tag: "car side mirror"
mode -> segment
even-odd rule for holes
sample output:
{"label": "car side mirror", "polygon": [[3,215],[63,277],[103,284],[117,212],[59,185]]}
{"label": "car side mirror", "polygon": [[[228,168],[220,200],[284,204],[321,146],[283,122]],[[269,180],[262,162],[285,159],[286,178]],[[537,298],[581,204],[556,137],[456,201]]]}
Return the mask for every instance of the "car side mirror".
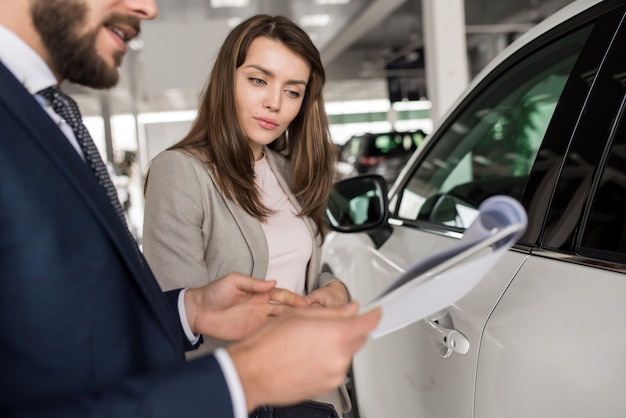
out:
{"label": "car side mirror", "polygon": [[387,221],[388,213],[387,183],[382,176],[369,174],[342,180],[336,183],[327,202],[326,209],[326,216],[330,227],[334,230],[340,232],[361,232],[377,228]]}

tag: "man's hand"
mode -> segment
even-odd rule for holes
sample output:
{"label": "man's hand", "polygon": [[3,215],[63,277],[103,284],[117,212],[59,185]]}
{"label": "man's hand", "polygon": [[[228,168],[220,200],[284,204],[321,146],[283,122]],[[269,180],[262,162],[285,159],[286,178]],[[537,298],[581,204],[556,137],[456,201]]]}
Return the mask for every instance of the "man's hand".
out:
{"label": "man's hand", "polygon": [[231,273],[201,288],[189,289],[184,294],[185,310],[191,330],[195,333],[208,335],[223,340],[236,341],[251,334],[260,328],[272,317],[282,315],[285,310],[291,307],[300,307],[307,306],[304,298],[294,293],[284,289],[275,288],[276,282],[272,280],[268,281],[257,279],[237,273]]}
{"label": "man's hand", "polygon": [[357,303],[351,302],[340,308],[312,309],[293,309],[289,313],[274,320],[249,338],[232,345],[227,348],[239,375],[245,394],[249,412],[262,404],[283,405],[290,404],[318,396],[340,386],[343,381],[354,354],[365,342],[368,334],[375,328],[383,314],[380,307],[357,317]]}

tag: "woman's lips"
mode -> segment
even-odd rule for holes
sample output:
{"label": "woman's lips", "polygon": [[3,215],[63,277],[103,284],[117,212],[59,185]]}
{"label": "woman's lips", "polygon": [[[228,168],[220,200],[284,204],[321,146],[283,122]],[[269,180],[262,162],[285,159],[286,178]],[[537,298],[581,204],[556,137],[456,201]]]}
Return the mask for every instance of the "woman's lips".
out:
{"label": "woman's lips", "polygon": [[278,124],[274,121],[270,119],[260,118],[255,118],[256,121],[259,126],[265,129],[273,130],[277,128]]}

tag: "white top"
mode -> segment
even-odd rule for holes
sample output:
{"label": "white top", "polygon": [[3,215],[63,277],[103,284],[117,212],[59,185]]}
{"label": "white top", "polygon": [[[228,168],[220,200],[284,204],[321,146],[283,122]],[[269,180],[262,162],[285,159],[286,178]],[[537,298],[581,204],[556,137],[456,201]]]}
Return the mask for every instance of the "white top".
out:
{"label": "white top", "polygon": [[268,244],[268,266],[266,278],[277,280],[277,287],[287,289],[300,295],[304,295],[307,265],[312,255],[313,243],[309,230],[303,219],[297,216],[297,211],[279,184],[265,157],[255,162],[255,180],[260,191],[261,203],[275,213],[269,215],[266,221],[261,223]]}
{"label": "white top", "polygon": [[[84,158],[83,154],[72,130],[59,115],[55,113],[42,97],[35,93],[45,88],[58,85],[54,75],[43,59],[27,44],[19,37],[2,25],[0,25],[0,60],[38,101],[62,131],[79,154]],[[233,403],[234,418],[247,418],[245,395],[235,368],[226,350],[219,350],[215,354],[225,376]],[[178,309],[182,324],[191,342],[197,340],[197,336],[190,335],[190,330],[184,310]],[[181,292],[179,304],[184,292]]]}

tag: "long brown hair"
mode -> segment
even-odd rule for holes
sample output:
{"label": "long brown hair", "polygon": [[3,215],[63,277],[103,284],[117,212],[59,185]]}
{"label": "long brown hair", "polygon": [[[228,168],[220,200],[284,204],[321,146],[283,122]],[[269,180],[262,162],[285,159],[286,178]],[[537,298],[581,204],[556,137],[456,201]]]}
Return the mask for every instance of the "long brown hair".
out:
{"label": "long brown hair", "polygon": [[211,171],[224,195],[234,201],[253,217],[263,220],[271,213],[260,201],[260,194],[255,185],[253,164],[254,158],[237,118],[235,95],[235,70],[244,63],[250,45],[255,38],[263,36],[279,41],[310,64],[311,72],[300,111],[283,134],[268,146],[286,156],[293,168],[293,176],[288,181],[292,192],[303,207],[298,216],[309,216],[316,224],[318,233],[323,237],[325,221],[324,209],[332,186],[336,167],[336,152],[330,136],[322,92],[325,82],[325,73],[318,50],[304,31],[288,18],[281,16],[257,15],[244,21],[234,28],[226,38],[218,54],[210,77],[201,97],[197,117],[186,137],[168,149],[184,148],[204,162]]}

